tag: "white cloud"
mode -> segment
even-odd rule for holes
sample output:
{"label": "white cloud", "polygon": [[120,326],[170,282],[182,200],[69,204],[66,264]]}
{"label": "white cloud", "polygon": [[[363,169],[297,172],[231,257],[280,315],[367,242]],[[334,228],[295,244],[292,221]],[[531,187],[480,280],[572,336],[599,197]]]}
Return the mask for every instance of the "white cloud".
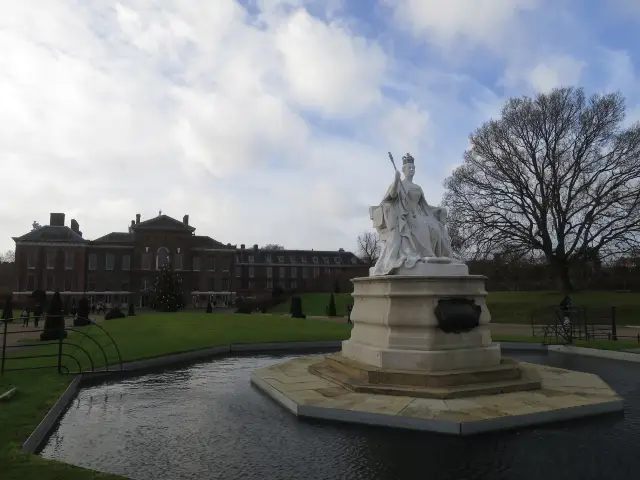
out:
{"label": "white cloud", "polygon": [[399,25],[408,27],[414,35],[426,38],[435,44],[447,48],[460,41],[464,40],[484,46],[495,47],[507,31],[512,31],[513,24],[520,14],[536,8],[539,0],[450,0],[446,1],[434,0],[385,0],[386,4],[393,8],[395,18]]}
{"label": "white cloud", "polygon": [[580,83],[582,72],[587,66],[586,62],[565,54],[558,54],[549,56],[532,66],[523,66],[519,67],[513,66],[509,67],[505,73],[502,80],[503,84],[513,88],[522,83],[536,92],[544,93],[558,87],[569,86],[574,86]]}

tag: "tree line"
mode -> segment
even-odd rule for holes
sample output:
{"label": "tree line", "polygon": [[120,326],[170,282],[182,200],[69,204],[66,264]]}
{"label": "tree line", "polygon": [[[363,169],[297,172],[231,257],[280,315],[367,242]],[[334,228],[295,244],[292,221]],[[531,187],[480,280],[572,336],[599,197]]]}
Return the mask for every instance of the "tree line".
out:
{"label": "tree line", "polygon": [[[454,248],[469,264],[473,273],[494,269],[493,276],[505,277],[505,284],[518,285],[514,280],[546,289],[554,283],[566,293],[581,288],[620,288],[619,283],[632,280],[636,258],[640,258],[640,123],[625,124],[626,105],[624,97],[618,92],[587,96],[582,88],[566,87],[533,96],[514,97],[506,101],[499,118],[486,121],[469,136],[469,148],[463,153],[463,162],[445,181],[445,193],[442,205],[449,210],[448,228]],[[358,237],[358,253],[364,261],[375,263],[381,242],[375,233],[367,232]]]}

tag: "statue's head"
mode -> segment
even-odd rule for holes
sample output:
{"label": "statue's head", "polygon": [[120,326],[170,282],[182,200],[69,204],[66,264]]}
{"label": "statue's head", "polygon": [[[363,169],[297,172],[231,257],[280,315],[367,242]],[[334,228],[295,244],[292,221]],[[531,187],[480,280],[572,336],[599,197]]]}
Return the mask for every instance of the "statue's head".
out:
{"label": "statue's head", "polygon": [[414,158],[408,153],[406,155],[402,157],[403,164],[402,169],[403,172],[406,178],[411,178],[414,176],[415,172]]}

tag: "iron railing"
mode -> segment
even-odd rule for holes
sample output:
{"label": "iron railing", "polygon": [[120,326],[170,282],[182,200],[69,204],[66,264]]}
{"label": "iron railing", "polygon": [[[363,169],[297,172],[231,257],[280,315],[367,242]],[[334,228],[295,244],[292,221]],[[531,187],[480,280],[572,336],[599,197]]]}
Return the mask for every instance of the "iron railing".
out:
{"label": "iron railing", "polygon": [[[0,319],[3,324],[3,328],[0,332],[2,336],[2,344],[0,362],[0,374],[11,371],[46,369],[56,368],[59,374],[94,373],[105,373],[114,371],[112,367],[117,366],[118,371],[122,371],[122,358],[118,347],[112,336],[102,327],[91,319],[81,319],[86,320],[87,326],[77,327],[66,326],[52,331],[57,339],[51,340],[28,342],[23,342],[19,344],[9,344],[8,340],[11,335],[29,333],[41,333],[45,330],[35,329],[27,330],[9,331],[9,323],[22,324],[23,318]],[[41,348],[48,345],[57,345],[56,353],[47,353],[37,352],[32,355],[23,354],[19,352],[15,355],[8,354],[11,349],[20,349]],[[31,360],[32,359],[55,359],[55,362],[40,364],[36,363],[20,367],[9,367],[6,365],[19,361]],[[102,345],[89,331],[95,327],[108,338],[107,345]],[[117,358],[117,364],[110,364],[106,350],[110,345],[114,347]],[[103,359],[103,365],[98,365],[97,359],[92,356],[91,348],[84,344],[85,339],[98,349],[93,353]],[[69,359],[76,363],[77,369],[70,368],[63,359]],[[88,368],[83,368],[82,356],[88,360]],[[76,349],[70,351],[69,347]]]}
{"label": "iron railing", "polygon": [[640,333],[633,335],[619,335],[617,325],[617,311],[615,306],[602,308],[574,307],[564,309],[560,307],[550,307],[533,310],[531,314],[531,323],[532,335],[535,337],[539,336],[543,337],[543,343],[550,344],[571,344],[576,340],[619,340],[623,339],[634,340],[640,343]]}

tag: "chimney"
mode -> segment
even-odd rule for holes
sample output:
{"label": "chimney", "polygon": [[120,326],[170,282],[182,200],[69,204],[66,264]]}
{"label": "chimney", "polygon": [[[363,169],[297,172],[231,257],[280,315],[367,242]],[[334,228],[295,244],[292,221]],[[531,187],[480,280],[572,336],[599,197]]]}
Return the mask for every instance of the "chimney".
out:
{"label": "chimney", "polygon": [[243,250],[245,249],[245,244],[241,244],[240,248]]}
{"label": "chimney", "polygon": [[65,214],[63,213],[50,213],[50,226],[64,226],[65,224]]}
{"label": "chimney", "polygon": [[135,225],[135,221],[133,220],[131,220],[131,227],[134,227]]}
{"label": "chimney", "polygon": [[140,223],[141,216],[140,214],[136,214],[136,225]]}
{"label": "chimney", "polygon": [[77,234],[82,237],[82,233],[79,229],[79,225],[77,221],[74,219],[72,219],[71,222],[71,229]]}
{"label": "chimney", "polygon": [[258,244],[254,244],[253,248],[256,252],[258,249]]}
{"label": "chimney", "polygon": [[183,224],[187,226],[189,225],[189,215],[187,214],[188,215],[184,215],[183,220]]}
{"label": "chimney", "polygon": [[344,252],[345,251],[342,247],[341,249],[340,247],[339,252]]}

